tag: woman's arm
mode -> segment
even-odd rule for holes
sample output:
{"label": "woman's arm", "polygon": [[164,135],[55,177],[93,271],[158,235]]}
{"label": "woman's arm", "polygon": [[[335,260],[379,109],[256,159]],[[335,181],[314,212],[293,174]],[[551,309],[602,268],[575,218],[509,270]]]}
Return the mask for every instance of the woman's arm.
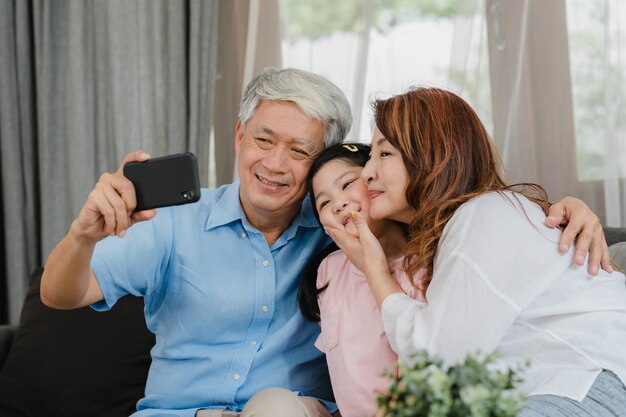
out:
{"label": "woman's arm", "polygon": [[[467,352],[479,349],[486,352],[494,350],[502,334],[511,324],[517,314],[516,310],[502,300],[500,296],[492,291],[487,283],[476,281],[478,274],[458,257],[448,258],[439,268],[438,275],[430,284],[428,291],[428,305],[412,299],[403,293],[389,272],[382,248],[358,213],[352,218],[359,232],[359,238],[355,238],[339,229],[328,230],[330,235],[349,258],[354,265],[365,273],[372,292],[381,308],[384,327],[392,349],[401,357],[405,357],[418,349],[429,349],[447,359],[459,359]],[[489,326],[489,331],[484,331],[487,322]]]}
{"label": "woman's arm", "polygon": [[458,211],[446,227],[438,249],[433,278],[427,291],[428,305],[424,307],[405,295],[388,287],[390,277],[383,269],[376,246],[366,230],[367,224],[356,222],[361,239],[352,239],[339,231],[330,231],[331,235],[355,265],[365,272],[373,292],[377,291],[376,297],[382,304],[383,323],[392,347],[400,356],[408,355],[418,349],[427,349],[449,360],[460,360],[468,353],[478,350],[492,352],[521,311],[549,286],[572,263],[569,255],[558,256],[555,252],[558,232],[544,228],[551,238],[537,230],[537,222],[533,224],[508,201],[497,201],[493,208],[493,199],[502,199],[501,195],[493,195],[490,204],[472,202]]}

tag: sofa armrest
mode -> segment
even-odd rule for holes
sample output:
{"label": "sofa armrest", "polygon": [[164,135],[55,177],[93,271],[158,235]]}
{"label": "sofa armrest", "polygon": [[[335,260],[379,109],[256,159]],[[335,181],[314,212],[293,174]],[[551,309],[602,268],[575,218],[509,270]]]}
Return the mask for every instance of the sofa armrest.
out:
{"label": "sofa armrest", "polygon": [[4,364],[7,357],[18,327],[15,325],[0,325],[0,371]]}

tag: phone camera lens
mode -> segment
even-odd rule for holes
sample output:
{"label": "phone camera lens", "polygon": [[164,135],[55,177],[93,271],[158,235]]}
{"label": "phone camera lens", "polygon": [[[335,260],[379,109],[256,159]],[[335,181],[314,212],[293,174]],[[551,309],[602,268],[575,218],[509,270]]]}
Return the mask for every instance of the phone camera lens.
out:
{"label": "phone camera lens", "polygon": [[184,191],[182,194],[183,199],[190,200],[192,200],[193,199],[195,194],[194,193],[193,191]]}

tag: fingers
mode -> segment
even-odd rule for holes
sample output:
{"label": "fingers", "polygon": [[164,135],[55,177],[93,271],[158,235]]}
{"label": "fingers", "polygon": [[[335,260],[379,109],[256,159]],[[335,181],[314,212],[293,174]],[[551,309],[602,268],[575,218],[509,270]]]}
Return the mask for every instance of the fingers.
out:
{"label": "fingers", "polygon": [[133,161],[144,161],[150,157],[145,151],[136,151],[126,155],[119,169],[114,173],[106,173],[101,176],[83,206],[77,219],[72,225],[71,232],[78,238],[88,240],[99,240],[108,235],[124,236],[127,229],[135,223],[153,218],[156,214],[155,209],[137,213],[132,213],[136,206],[136,200],[135,189],[131,181],[124,177],[123,172],[124,165]]}
{"label": "fingers", "polygon": [[357,230],[357,235],[350,234],[344,229],[329,227],[325,228],[326,233],[333,239],[342,250],[348,242],[355,242],[361,239],[362,236],[366,235],[369,230],[366,222],[360,217],[359,213],[354,211],[350,211],[349,215],[350,215],[352,222]]}
{"label": "fingers", "polygon": [[324,229],[325,231],[337,245],[341,250],[346,251],[346,248],[349,243],[353,243],[350,241],[357,241],[359,239],[338,228],[329,227]]}
{"label": "fingers", "polygon": [[[566,210],[566,204],[568,201],[567,197],[558,202],[553,204],[549,207],[548,215],[545,221],[545,224],[550,227],[558,227],[559,225],[567,223],[568,219],[568,214]],[[570,205],[574,203],[572,202]]]}
{"label": "fingers", "polygon": [[589,252],[588,273],[594,276],[598,274],[602,257],[602,248],[596,248],[592,247]]}
{"label": "fingers", "polygon": [[610,254],[607,246],[603,253],[601,257],[601,265],[602,269],[609,273],[615,272],[614,271],[614,270],[611,263]]}
{"label": "fingers", "polygon": [[367,222],[362,216],[360,212],[354,211],[350,211],[349,214],[352,221],[356,228],[358,233],[358,237],[369,239],[374,237],[371,231]]}
{"label": "fingers", "polygon": [[610,256],[607,243],[604,234],[603,228],[598,224],[595,229],[591,238],[589,254],[588,272],[593,276],[597,275],[600,269],[601,268],[610,273],[614,271],[611,265]]}
{"label": "fingers", "polygon": [[123,176],[123,168],[127,163],[136,161],[141,162],[150,158],[149,154],[142,150],[138,150],[127,154],[121,163],[117,172],[113,174],[103,174],[100,179],[97,186],[106,199],[107,204],[102,204],[100,207],[104,220],[103,230],[110,235],[124,236],[127,229],[135,223],[152,218],[156,215],[156,212],[139,214],[133,216],[133,211],[136,206],[136,194],[133,184]]}
{"label": "fingers", "polygon": [[110,235],[124,236],[125,232],[131,225],[130,215],[135,205],[134,189],[130,181],[116,174],[104,174],[96,186],[99,193],[96,195],[98,199],[100,212],[104,219],[103,231]]}
{"label": "fingers", "polygon": [[[604,236],[603,230],[598,218],[593,213],[589,212],[586,222],[579,225],[580,232],[576,240],[576,246],[574,254],[574,262],[580,266],[584,264],[585,259],[589,254],[588,263],[588,272],[594,276],[598,274],[601,262],[604,256],[608,256],[608,250]],[[606,251],[606,255],[603,253]]]}
{"label": "fingers", "polygon": [[[544,223],[549,227],[553,228],[568,223],[569,217],[564,204],[562,200],[550,206],[548,215]],[[559,249],[561,253],[567,252],[573,243],[575,241],[580,229],[579,225],[570,223],[567,228],[563,231],[559,244]]]}
{"label": "fingers", "polygon": [[[589,244],[591,240],[591,229],[585,222],[584,224],[582,217],[572,217],[562,233],[559,245],[559,250],[563,253],[567,252],[575,241],[576,243],[576,254],[582,254],[582,258],[577,256],[576,263],[581,266],[589,248]],[[563,222],[567,222],[566,218]]]}
{"label": "fingers", "polygon": [[149,209],[151,210],[146,210],[135,212],[132,213],[130,217],[131,221],[131,225],[144,221],[149,220],[155,217],[157,213],[157,209]]}
{"label": "fingers", "polygon": [[[553,215],[552,212],[546,217],[545,224],[549,227],[554,228],[559,226],[563,221],[564,219],[564,215],[560,215],[554,214]],[[551,206],[551,210],[552,208],[554,206]]]}
{"label": "fingers", "polygon": [[567,225],[560,239],[559,248],[561,252],[566,252],[575,241],[576,245],[574,253],[574,262],[581,267],[584,263],[585,259],[589,254],[588,263],[588,273],[594,276],[598,274],[600,267],[609,273],[613,271],[610,260],[608,248],[601,223],[597,215],[595,215],[583,201],[572,197],[567,197],[550,207],[549,215],[544,223],[552,228],[562,223]]}
{"label": "fingers", "polygon": [[143,150],[139,150],[130,153],[125,156],[118,170],[119,173],[122,173],[125,165],[130,162],[136,162],[134,161],[141,162],[150,159],[150,155],[144,151]]}

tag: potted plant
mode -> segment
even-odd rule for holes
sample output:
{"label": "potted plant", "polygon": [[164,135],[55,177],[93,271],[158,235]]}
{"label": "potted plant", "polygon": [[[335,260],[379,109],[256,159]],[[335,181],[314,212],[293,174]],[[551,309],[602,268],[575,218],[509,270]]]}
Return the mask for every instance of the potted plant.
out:
{"label": "potted plant", "polygon": [[405,362],[398,362],[398,372],[389,372],[388,376],[392,379],[391,387],[385,395],[378,397],[379,411],[376,417],[515,417],[523,406],[523,394],[515,390],[522,380],[519,372],[529,364],[516,369],[508,368],[504,370],[495,367],[496,354],[484,355],[479,352],[467,356],[464,361],[456,364],[446,365],[440,358],[429,355],[426,351],[418,351]]}

